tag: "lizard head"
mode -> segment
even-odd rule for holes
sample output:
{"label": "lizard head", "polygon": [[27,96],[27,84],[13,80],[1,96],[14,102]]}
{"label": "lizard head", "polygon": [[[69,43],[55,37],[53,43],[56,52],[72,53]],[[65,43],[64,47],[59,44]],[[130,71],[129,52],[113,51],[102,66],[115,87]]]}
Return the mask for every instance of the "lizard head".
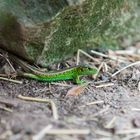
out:
{"label": "lizard head", "polygon": [[78,70],[79,75],[89,75],[96,74],[97,73],[97,69],[92,67],[86,66],[80,66],[79,65]]}

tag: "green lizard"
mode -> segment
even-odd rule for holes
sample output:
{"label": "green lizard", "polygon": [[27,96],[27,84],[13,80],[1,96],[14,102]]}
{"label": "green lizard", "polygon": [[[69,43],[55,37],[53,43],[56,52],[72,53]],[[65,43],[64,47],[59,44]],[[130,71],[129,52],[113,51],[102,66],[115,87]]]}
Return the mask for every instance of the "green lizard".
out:
{"label": "green lizard", "polygon": [[35,70],[33,70],[33,73],[21,73],[21,77],[22,76],[29,78],[35,79],[41,81],[45,81],[50,82],[54,81],[67,80],[74,80],[75,83],[80,84],[84,82],[80,80],[79,77],[83,75],[90,75],[98,73],[96,72],[98,71],[94,68],[89,67],[85,66],[74,66],[76,67],[69,68],[64,70],[53,72],[48,73]]}
{"label": "green lizard", "polygon": [[81,65],[66,69],[57,71],[55,72],[43,72],[39,70],[36,68],[35,68],[21,60],[16,57],[13,57],[14,61],[20,65],[26,72],[19,72],[18,71],[17,76],[21,76],[29,78],[35,79],[39,81],[44,81],[48,82],[64,80],[72,80],[76,83],[79,84],[84,82],[80,80],[79,77],[83,75],[89,75],[96,74],[97,72],[96,68],[94,68],[87,66],[81,66]]}

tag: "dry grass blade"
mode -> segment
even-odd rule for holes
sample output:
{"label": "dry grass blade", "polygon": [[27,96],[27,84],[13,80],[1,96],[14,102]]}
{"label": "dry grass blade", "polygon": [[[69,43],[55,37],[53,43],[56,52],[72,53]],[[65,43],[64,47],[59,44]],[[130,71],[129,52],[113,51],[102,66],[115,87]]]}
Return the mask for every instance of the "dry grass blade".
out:
{"label": "dry grass blade", "polygon": [[14,104],[7,102],[9,101],[4,101],[5,99],[0,98],[0,104],[3,104],[7,106],[12,107],[14,106]]}
{"label": "dry grass blade", "polygon": [[87,135],[91,132],[90,131],[89,129],[50,129],[52,130],[48,130],[47,133],[47,134],[54,135]]}
{"label": "dry grass blade", "polygon": [[37,134],[33,136],[32,140],[42,140],[45,136],[48,131],[52,128],[52,125],[49,125],[44,128]]}
{"label": "dry grass blade", "polygon": [[134,111],[138,111],[139,113],[140,109],[140,108],[133,108],[130,110]]}
{"label": "dry grass blade", "polygon": [[93,117],[103,114],[103,113],[108,111],[109,107],[110,106],[107,106],[98,112],[92,115]]}
{"label": "dry grass blade", "polygon": [[8,137],[12,135],[12,131],[8,130],[4,132],[5,133],[0,134],[0,140],[7,140]]}
{"label": "dry grass blade", "polygon": [[110,56],[96,51],[92,50],[91,49],[91,53],[92,53],[105,58],[109,58],[109,59],[121,62],[124,62],[124,60],[122,60],[114,56]]}
{"label": "dry grass blade", "polygon": [[16,73],[16,71],[11,63],[7,57],[5,58],[7,62],[13,71]]}
{"label": "dry grass blade", "polygon": [[128,135],[124,138],[121,140],[135,140],[133,139],[140,136],[140,133],[135,133],[137,134]]}
{"label": "dry grass blade", "polygon": [[103,137],[101,138],[96,138],[98,139],[95,138],[94,140],[112,140],[112,137]]}
{"label": "dry grass blade", "polygon": [[111,137],[112,135],[112,133],[110,132],[105,131],[101,130],[95,130],[94,133],[97,133],[95,134],[107,137]]}
{"label": "dry grass blade", "polygon": [[36,98],[30,97],[19,95],[18,94],[18,98],[22,99],[23,100],[29,101],[40,102],[44,102],[42,103],[46,102],[50,104],[51,104],[52,112],[53,112],[53,116],[55,120],[58,120],[58,114],[56,106],[54,102],[50,99],[46,99]]}
{"label": "dry grass blade", "polygon": [[101,110],[96,113],[95,113],[92,115],[85,117],[81,118],[85,121],[88,120],[96,120],[93,118],[103,114],[104,113],[108,111],[110,106],[108,105]]}
{"label": "dry grass blade", "polygon": [[98,75],[104,64],[103,62],[102,62],[97,70],[97,72],[94,76],[93,75],[94,79],[96,79]]}
{"label": "dry grass blade", "polygon": [[13,113],[12,112],[14,111],[11,109],[6,107],[0,106],[0,110],[1,109],[5,111]]}
{"label": "dry grass blade", "polygon": [[15,83],[20,84],[24,83],[21,81],[11,79],[3,77],[0,77],[0,80],[3,80]]}
{"label": "dry grass blade", "polygon": [[88,103],[84,104],[86,105],[79,106],[82,107],[86,107],[87,106],[99,104],[103,104],[105,102],[102,100],[98,101],[96,101]]}
{"label": "dry grass blade", "polygon": [[109,129],[113,128],[113,124],[114,124],[117,118],[118,117],[114,116],[105,127],[105,128]]}
{"label": "dry grass blade", "polygon": [[16,71],[11,63],[8,58],[7,51],[4,55],[0,54],[1,57],[5,59],[10,67],[15,74],[16,72]]}
{"label": "dry grass blade", "polygon": [[99,88],[105,87],[112,86],[115,84],[113,83],[105,83],[103,84],[97,85],[94,87]]}
{"label": "dry grass blade", "polygon": [[140,61],[136,61],[136,62],[130,64],[123,68],[119,70],[113,74],[112,75],[113,78],[115,76],[124,70],[135,65],[140,65]]}
{"label": "dry grass blade", "polygon": [[80,61],[80,53],[85,55],[85,56],[89,58],[95,62],[101,63],[100,62],[98,59],[94,58],[90,55],[84,51],[80,49],[78,49],[77,54],[77,60],[76,64],[78,65]]}
{"label": "dry grass blade", "polygon": [[92,50],[91,49],[91,53],[92,53],[99,56],[107,58],[110,56],[103,54],[103,53]]}
{"label": "dry grass blade", "polygon": [[72,85],[66,84],[55,82],[51,82],[51,85],[55,85],[65,87],[72,87]]}
{"label": "dry grass blade", "polygon": [[138,84],[138,89],[140,92],[140,81]]}
{"label": "dry grass blade", "polygon": [[133,57],[137,57],[140,58],[140,54],[139,56],[140,52],[140,49],[136,48],[137,47],[132,47],[130,50],[130,48],[126,50],[117,50],[116,49],[115,54],[120,55],[126,55],[124,56],[128,55]]}
{"label": "dry grass blade", "polygon": [[134,133],[139,133],[140,135],[140,129],[130,129],[126,130],[120,130],[116,131],[116,134],[119,135],[129,134]]}

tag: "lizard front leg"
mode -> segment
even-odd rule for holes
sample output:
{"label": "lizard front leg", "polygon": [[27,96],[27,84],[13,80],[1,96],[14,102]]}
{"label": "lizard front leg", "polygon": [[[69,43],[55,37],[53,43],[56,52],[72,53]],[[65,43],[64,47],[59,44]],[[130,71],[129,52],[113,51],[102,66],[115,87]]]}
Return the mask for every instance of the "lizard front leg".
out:
{"label": "lizard front leg", "polygon": [[80,76],[75,76],[73,79],[74,83],[78,84],[82,84],[86,82],[84,80],[80,80]]}

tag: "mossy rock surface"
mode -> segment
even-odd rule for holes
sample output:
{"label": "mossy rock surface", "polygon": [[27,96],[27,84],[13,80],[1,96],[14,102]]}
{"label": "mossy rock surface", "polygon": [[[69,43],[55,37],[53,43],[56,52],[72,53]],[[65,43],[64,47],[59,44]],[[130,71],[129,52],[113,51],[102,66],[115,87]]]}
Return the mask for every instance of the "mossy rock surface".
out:
{"label": "mossy rock surface", "polygon": [[[62,0],[59,1],[55,0],[15,0],[0,0],[0,46],[5,49],[23,58],[24,59],[29,60],[38,64],[44,66],[57,62],[59,62],[73,56],[76,51],[81,48],[82,49],[90,47],[95,47],[98,43],[98,48],[103,46],[108,47],[112,46],[115,47],[119,45],[120,37],[127,37],[129,31],[131,37],[133,36],[136,30],[130,30],[130,28],[135,26],[139,24],[138,17],[132,17],[137,13],[139,13],[139,1],[131,2],[133,1],[117,0],[70,0],[72,1]],[[133,23],[126,26],[127,22],[132,19],[130,18],[135,18]],[[127,17],[125,16],[128,15],[130,16],[125,21],[123,16]],[[135,10],[131,9],[135,8]]]}

